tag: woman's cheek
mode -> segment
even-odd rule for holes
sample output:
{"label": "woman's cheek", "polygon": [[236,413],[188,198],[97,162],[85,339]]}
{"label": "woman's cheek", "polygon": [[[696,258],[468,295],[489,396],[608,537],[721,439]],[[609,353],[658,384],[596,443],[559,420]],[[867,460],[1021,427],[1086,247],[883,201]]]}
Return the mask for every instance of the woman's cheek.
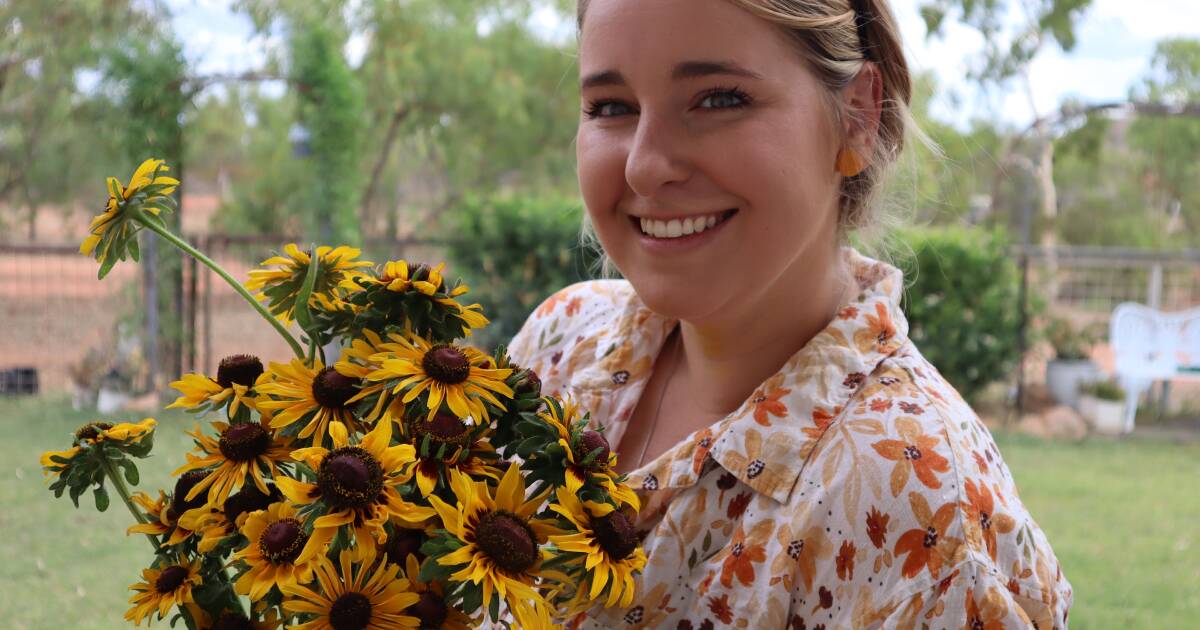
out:
{"label": "woman's cheek", "polygon": [[602,230],[611,222],[616,219],[616,209],[625,191],[625,161],[620,142],[616,139],[600,137],[604,135],[593,131],[580,130],[577,142],[577,160],[580,191],[594,224]]}

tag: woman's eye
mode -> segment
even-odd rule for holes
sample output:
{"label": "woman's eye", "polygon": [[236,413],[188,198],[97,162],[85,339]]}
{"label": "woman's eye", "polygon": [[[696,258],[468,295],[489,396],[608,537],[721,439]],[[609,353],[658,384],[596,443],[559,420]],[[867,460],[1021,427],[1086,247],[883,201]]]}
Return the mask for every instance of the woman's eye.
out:
{"label": "woman's eye", "polygon": [[705,96],[699,104],[701,108],[719,109],[734,108],[742,107],[748,104],[749,100],[746,94],[738,90],[719,90],[711,92]]}
{"label": "woman's eye", "polygon": [[624,115],[631,112],[632,108],[623,103],[612,101],[599,101],[589,105],[586,113],[589,118],[604,118]]}

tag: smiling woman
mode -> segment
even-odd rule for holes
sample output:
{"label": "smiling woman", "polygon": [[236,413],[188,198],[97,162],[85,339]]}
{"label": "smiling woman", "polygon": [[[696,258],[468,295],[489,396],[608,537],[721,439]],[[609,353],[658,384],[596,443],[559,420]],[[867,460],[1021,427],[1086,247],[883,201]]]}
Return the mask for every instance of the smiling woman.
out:
{"label": "smiling woman", "polygon": [[878,224],[876,192],[913,129],[907,107],[911,85],[895,20],[886,0],[580,0],[579,9],[580,116],[577,137],[578,178],[586,207],[584,234],[625,278],[567,286],[537,309],[509,346],[514,361],[539,373],[545,392],[572,395],[619,457],[612,467],[640,489],[641,513],[626,515],[643,540],[647,558],[632,601],[606,602],[568,620],[568,627],[716,628],[1065,627],[1073,593],[1044,534],[1025,508],[987,428],[912,344],[899,302],[904,279],[895,267],[862,256],[847,245],[849,234]]}

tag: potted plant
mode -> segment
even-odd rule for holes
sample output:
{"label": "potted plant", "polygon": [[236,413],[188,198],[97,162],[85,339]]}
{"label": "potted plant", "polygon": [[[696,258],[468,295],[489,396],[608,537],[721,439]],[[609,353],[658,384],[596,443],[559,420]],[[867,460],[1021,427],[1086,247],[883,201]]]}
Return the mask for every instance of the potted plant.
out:
{"label": "potted plant", "polygon": [[1065,318],[1053,318],[1046,327],[1045,336],[1055,351],[1055,357],[1048,362],[1046,370],[1046,386],[1052,397],[1057,403],[1071,406],[1078,410],[1078,393],[1081,384],[1098,380],[1101,376],[1099,368],[1091,360],[1088,353],[1094,338],[1086,331],[1078,328]]}
{"label": "potted plant", "polygon": [[1080,389],[1080,411],[1097,432],[1110,435],[1121,434],[1123,427],[1125,394],[1122,388],[1114,382],[1108,381],[1096,381],[1083,384]]}

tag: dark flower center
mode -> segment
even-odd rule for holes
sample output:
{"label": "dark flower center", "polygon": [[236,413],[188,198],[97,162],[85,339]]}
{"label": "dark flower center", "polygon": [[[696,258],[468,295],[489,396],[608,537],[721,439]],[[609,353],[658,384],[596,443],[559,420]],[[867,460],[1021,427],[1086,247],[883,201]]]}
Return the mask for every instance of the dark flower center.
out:
{"label": "dark flower center", "polygon": [[278,500],[281,495],[273,486],[271,495],[264,494],[253,484],[247,484],[243,489],[229,496],[224,505],[225,518],[231,523],[237,526],[239,517],[246,513],[265,509],[272,503]]}
{"label": "dark flower center", "polygon": [[420,594],[419,601],[406,611],[419,619],[421,629],[440,629],[448,615],[448,609],[442,597],[431,591],[425,591]]}
{"label": "dark flower center", "polygon": [[593,520],[592,525],[597,540],[604,551],[615,560],[623,560],[629,557],[636,549],[638,540],[633,524],[627,516],[619,510],[615,510],[603,517]]}
{"label": "dark flower center", "polygon": [[909,445],[904,450],[904,455],[907,459],[912,460],[917,460],[921,459],[922,455],[921,451],[917,447]]}
{"label": "dark flower center", "polygon": [[938,536],[937,529],[930,525],[927,529],[923,542],[924,547],[929,548],[933,547],[937,544]]}
{"label": "dark flower center", "polygon": [[422,367],[428,376],[441,383],[451,385],[466,381],[470,373],[470,364],[466,355],[458,349],[448,345],[440,345],[428,350],[422,360]]}
{"label": "dark flower center", "polygon": [[259,546],[263,555],[276,564],[290,563],[298,556],[308,538],[304,533],[300,523],[294,519],[288,518],[273,523],[265,529],[260,537]]}
{"label": "dark flower center", "polygon": [[608,463],[610,452],[610,445],[604,436],[596,431],[588,430],[583,432],[580,436],[577,449],[575,455],[577,462],[582,462],[590,453],[598,448],[602,449],[593,459],[587,468],[594,470],[599,470],[605,468]]}
{"label": "dark flower center", "polygon": [[186,499],[187,495],[194,487],[208,476],[208,471],[200,470],[193,470],[185,473],[177,480],[172,497],[172,501],[169,513],[173,520],[189,510],[201,507],[206,504],[206,493],[200,492],[191,500]]}
{"label": "dark flower center", "polygon": [[383,489],[383,470],[378,461],[368,452],[358,447],[344,447],[332,451],[324,460],[318,472],[318,486],[324,499],[336,509],[350,508],[355,509],[364,508],[377,498]]}
{"label": "dark flower center", "polygon": [[990,516],[987,512],[981,511],[980,514],[981,527],[986,530],[990,528],[991,521]]}
{"label": "dark flower center", "polygon": [[431,439],[437,442],[452,444],[462,444],[466,442],[469,436],[469,427],[453,414],[439,411],[430,421],[426,422],[417,421],[417,433],[429,435]]}
{"label": "dark flower center", "polygon": [[76,442],[82,442],[86,440],[94,441],[99,439],[101,433],[112,428],[112,424],[104,422],[92,422],[81,427],[75,432]]}
{"label": "dark flower center", "polygon": [[253,627],[249,619],[239,613],[227,611],[222,613],[210,630],[253,630]]}
{"label": "dark flower center", "polygon": [[221,360],[217,374],[217,383],[223,388],[229,388],[235,384],[251,388],[265,369],[257,356],[239,354],[227,357]]}
{"label": "dark flower center", "polygon": [[261,424],[255,423],[234,424],[223,432],[219,441],[219,448],[222,454],[229,460],[237,462],[252,461],[266,452],[271,445],[271,436]]}
{"label": "dark flower center", "polygon": [[189,575],[189,570],[185,567],[176,565],[167,568],[161,572],[155,583],[155,588],[158,593],[163,594],[172,593],[181,586]]}
{"label": "dark flower center", "polygon": [[340,409],[344,408],[348,400],[358,392],[361,380],[338,373],[334,367],[326,367],[319,372],[313,381],[312,390],[315,401],[326,409]]}
{"label": "dark flower center", "polygon": [[476,529],[476,543],[493,562],[501,568],[512,573],[523,573],[534,565],[538,557],[536,543],[532,530],[520,517],[505,511],[494,511],[487,514],[482,518]]}
{"label": "dark flower center", "polygon": [[331,605],[329,613],[329,621],[334,630],[364,630],[371,623],[372,609],[370,601],[366,596],[356,592],[349,592],[342,595]]}
{"label": "dark flower center", "polygon": [[418,562],[424,561],[425,557],[419,550],[425,538],[421,530],[398,528],[389,535],[384,547],[384,551],[390,562],[403,565],[409,553],[415,555]]}

